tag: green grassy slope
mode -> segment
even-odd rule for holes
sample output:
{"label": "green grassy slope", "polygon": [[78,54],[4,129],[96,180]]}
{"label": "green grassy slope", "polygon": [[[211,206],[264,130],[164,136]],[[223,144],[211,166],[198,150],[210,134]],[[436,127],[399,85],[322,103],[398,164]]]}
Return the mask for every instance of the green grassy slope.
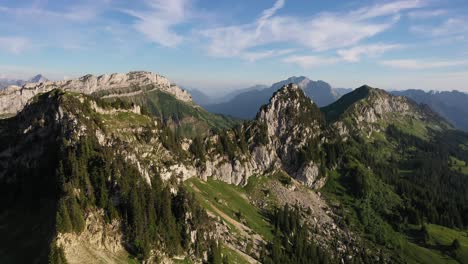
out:
{"label": "green grassy slope", "polygon": [[186,181],[185,185],[195,193],[197,198],[205,206],[207,210],[211,211],[218,215],[217,210],[213,210],[214,207],[233,219],[245,225],[256,233],[261,235],[264,239],[269,240],[273,239],[272,232],[272,228],[265,216],[263,216],[261,211],[249,202],[246,196],[246,191],[241,187],[232,185],[219,181],[210,179],[205,182],[197,178],[193,178]]}
{"label": "green grassy slope", "polygon": [[145,109],[152,115],[166,121],[170,125],[176,129],[180,136],[191,137],[198,135],[205,135],[212,129],[216,130],[229,128],[233,127],[240,122],[235,119],[225,116],[210,113],[201,107],[193,103],[189,103],[181,101],[169,94],[158,90],[151,90],[130,96],[114,97],[104,99],[108,101],[114,101],[118,98],[121,100],[131,102],[141,106]]}

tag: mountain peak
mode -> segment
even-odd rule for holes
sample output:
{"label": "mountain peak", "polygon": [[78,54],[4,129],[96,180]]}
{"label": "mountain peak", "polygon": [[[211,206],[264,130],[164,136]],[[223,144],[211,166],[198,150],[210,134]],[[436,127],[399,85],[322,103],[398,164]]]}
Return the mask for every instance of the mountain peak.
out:
{"label": "mountain peak", "polygon": [[[381,89],[372,87],[368,85],[363,85],[351,92],[342,96],[340,99],[328,106],[321,108],[325,113],[328,121],[333,122],[341,118],[341,116],[354,110],[361,113],[366,109],[373,109],[378,116],[388,113],[393,112],[402,114],[414,108],[414,107],[406,98],[394,96]],[[361,107],[356,105],[363,105]]]}
{"label": "mountain peak", "polygon": [[39,74],[26,81],[29,83],[35,83],[48,82],[49,80],[41,74]]}
{"label": "mountain peak", "polygon": [[[274,93],[268,104],[263,106],[257,116],[257,120],[267,123],[277,134],[278,130],[284,131],[286,127],[289,129],[295,126],[314,123],[318,120],[321,121],[321,115],[319,109],[314,104],[304,93],[300,86],[294,83],[290,83],[285,85]],[[280,124],[279,127],[283,124],[284,128],[279,128],[273,124]]]}
{"label": "mountain peak", "polygon": [[365,84],[356,89],[357,90],[358,89],[362,89],[369,90],[376,89],[366,84]]}
{"label": "mountain peak", "polygon": [[301,89],[298,84],[294,83],[290,83],[285,85],[276,92],[273,96],[278,95],[292,93],[300,93]]}
{"label": "mountain peak", "polygon": [[392,124],[398,124],[403,126],[413,133],[418,136],[425,137],[431,133],[430,130],[444,130],[450,127],[447,122],[430,110],[417,104],[405,97],[392,95],[381,89],[371,87],[367,85],[364,85],[343,96],[336,102],[326,107],[322,108],[328,122],[335,123],[341,128],[344,123],[349,131],[356,131],[363,132],[368,136],[374,131],[381,131],[386,129],[387,125]]}

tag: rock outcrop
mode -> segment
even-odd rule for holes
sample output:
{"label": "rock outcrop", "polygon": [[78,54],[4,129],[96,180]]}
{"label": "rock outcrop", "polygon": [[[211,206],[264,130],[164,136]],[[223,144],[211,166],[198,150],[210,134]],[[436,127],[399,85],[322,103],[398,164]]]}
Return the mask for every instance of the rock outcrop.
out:
{"label": "rock outcrop", "polygon": [[106,223],[104,219],[104,213],[102,209],[91,211],[85,217],[85,230],[79,234],[73,233],[59,233],[57,236],[57,246],[63,249],[68,262],[69,263],[123,263],[123,260],[128,253],[126,251],[124,247],[124,240],[121,225],[119,221],[115,219],[110,223]]}

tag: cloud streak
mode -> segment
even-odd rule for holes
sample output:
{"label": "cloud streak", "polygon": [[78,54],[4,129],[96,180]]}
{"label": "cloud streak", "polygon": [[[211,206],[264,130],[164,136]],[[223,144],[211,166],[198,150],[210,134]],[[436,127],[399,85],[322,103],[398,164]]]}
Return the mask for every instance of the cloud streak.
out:
{"label": "cloud streak", "polygon": [[444,68],[458,66],[464,66],[468,65],[468,60],[425,60],[405,59],[400,60],[385,60],[380,62],[380,64],[394,68],[410,70],[423,70],[440,68]]}
{"label": "cloud streak", "polygon": [[468,25],[466,22],[466,18],[449,18],[440,24],[436,26],[432,27],[426,26],[415,26],[411,27],[411,31],[427,35],[434,37],[453,36],[461,36],[468,35]]}
{"label": "cloud streak", "polygon": [[151,0],[147,2],[148,10],[142,11],[136,11],[127,9],[122,11],[136,19],[135,23],[133,25],[137,30],[148,38],[152,42],[168,47],[175,47],[183,41],[184,37],[175,31],[174,27],[183,23],[187,22],[191,15],[191,9],[192,5],[189,0]]}
{"label": "cloud streak", "polygon": [[28,39],[27,38],[19,37],[1,37],[0,35],[0,50],[3,50],[13,54],[19,54],[23,52],[28,48],[30,43]]}
{"label": "cloud streak", "polygon": [[448,14],[448,11],[446,10],[441,9],[437,9],[435,10],[423,10],[415,11],[408,13],[408,17],[412,19],[427,19],[435,17],[437,17]]}
{"label": "cloud streak", "polygon": [[310,68],[319,67],[336,64],[340,60],[337,58],[332,57],[310,56],[303,56],[293,55],[283,59],[283,62],[288,63],[296,64],[306,69]]}
{"label": "cloud streak", "polygon": [[301,17],[275,14],[286,4],[283,0],[277,0],[273,7],[262,12],[261,16],[253,22],[245,24],[216,27],[203,30],[199,32],[208,42],[208,54],[215,57],[242,57],[243,53],[270,45],[286,43],[319,52],[352,46],[389,29],[399,20],[399,13],[408,10],[424,7],[423,1],[416,0],[400,1],[361,8],[355,11],[342,13],[321,13],[312,17]]}
{"label": "cloud streak", "polygon": [[343,60],[349,62],[359,62],[363,56],[371,57],[374,58],[380,56],[389,51],[399,49],[403,47],[402,45],[398,44],[385,44],[379,43],[381,44],[374,44],[358,46],[353,47],[349,49],[342,49],[337,51],[338,55],[340,55]]}
{"label": "cloud streak", "polygon": [[64,20],[68,22],[83,23],[91,21],[95,19],[99,16],[101,11],[109,4],[110,0],[97,0],[93,1],[83,1],[79,4],[72,4],[67,8],[63,10],[51,10],[44,7],[40,6],[33,5],[29,7],[13,8],[8,7],[4,6],[0,6],[0,12],[11,16],[20,17],[24,19],[33,18],[37,23],[41,23],[42,20],[49,21],[53,21]]}

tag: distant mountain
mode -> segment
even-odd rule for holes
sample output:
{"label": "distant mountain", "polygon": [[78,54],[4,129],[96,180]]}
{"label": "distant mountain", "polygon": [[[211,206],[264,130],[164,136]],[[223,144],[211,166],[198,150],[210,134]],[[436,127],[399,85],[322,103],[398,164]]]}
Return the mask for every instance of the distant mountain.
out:
{"label": "distant mountain", "polygon": [[33,77],[28,80],[15,79],[5,78],[0,78],[0,89],[3,89],[9,86],[13,85],[18,86],[22,86],[27,83],[38,83],[50,81],[42,75],[40,74],[37,75]]}
{"label": "distant mountain", "polygon": [[427,105],[450,122],[457,128],[468,132],[468,94],[458,91],[440,91],[442,92],[434,91],[426,92],[422,90],[409,89],[411,90],[397,91],[390,92],[395,95],[405,96],[413,100],[418,103]]}
{"label": "distant mountain", "polygon": [[247,88],[239,89],[234,90],[223,96],[218,99],[216,99],[214,103],[219,103],[226,102],[232,99],[238,95],[246,92],[262,90],[270,87],[268,85],[258,84]]}
{"label": "distant mountain", "polygon": [[[329,84],[323,81],[313,81],[306,77],[303,76],[299,77],[292,77],[274,84],[270,88],[256,89],[250,89],[237,95],[227,102],[207,105],[202,105],[209,111],[245,119],[250,119],[254,118],[258,110],[258,108],[267,103],[272,94],[285,85],[291,83],[297,84],[312,101],[320,107],[325,106],[335,101],[340,97]],[[255,86],[261,88],[263,86]]]}
{"label": "distant mountain", "polygon": [[0,89],[3,89],[7,87],[12,85],[21,86],[25,83],[25,81],[16,79],[0,78]]}
{"label": "distant mountain", "polygon": [[38,83],[50,81],[41,74],[39,74],[26,81],[29,83]]}
{"label": "distant mountain", "polygon": [[210,96],[203,92],[198,89],[191,88],[187,88],[187,91],[192,95],[192,99],[196,104],[203,105],[210,104],[214,103],[214,99]]}

